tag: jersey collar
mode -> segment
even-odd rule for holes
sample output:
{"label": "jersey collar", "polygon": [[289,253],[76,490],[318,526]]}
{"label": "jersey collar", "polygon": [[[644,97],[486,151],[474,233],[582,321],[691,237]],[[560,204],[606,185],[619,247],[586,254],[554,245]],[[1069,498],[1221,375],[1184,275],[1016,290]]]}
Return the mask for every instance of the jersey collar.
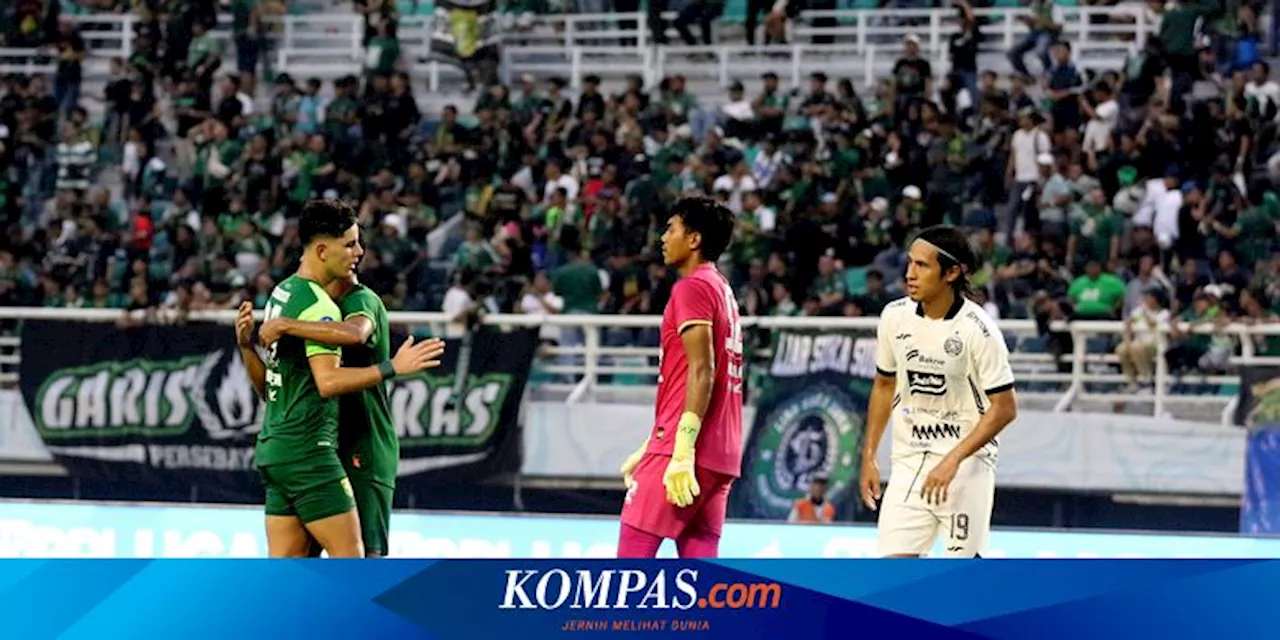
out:
{"label": "jersey collar", "polygon": [[[964,304],[964,297],[960,294],[956,294],[952,305],[948,310],[943,319],[946,320],[952,320],[957,316]],[[926,317],[922,303],[917,303],[915,314],[920,317]]]}

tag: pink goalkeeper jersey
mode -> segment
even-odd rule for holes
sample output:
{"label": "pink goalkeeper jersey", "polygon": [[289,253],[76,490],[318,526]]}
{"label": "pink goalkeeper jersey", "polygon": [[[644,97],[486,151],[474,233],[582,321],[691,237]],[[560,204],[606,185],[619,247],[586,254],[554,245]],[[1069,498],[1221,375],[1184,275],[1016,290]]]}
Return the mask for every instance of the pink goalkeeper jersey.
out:
{"label": "pink goalkeeper jersey", "polygon": [[655,420],[647,449],[648,453],[671,456],[678,422],[685,409],[688,365],[681,336],[683,330],[696,325],[711,326],[714,365],[713,389],[696,446],[696,463],[698,467],[735,477],[740,475],[742,452],[742,385],[743,367],[742,338],[737,302],[728,282],[711,263],[704,263],[689,276],[677,281],[665,310],[660,337],[660,370]]}

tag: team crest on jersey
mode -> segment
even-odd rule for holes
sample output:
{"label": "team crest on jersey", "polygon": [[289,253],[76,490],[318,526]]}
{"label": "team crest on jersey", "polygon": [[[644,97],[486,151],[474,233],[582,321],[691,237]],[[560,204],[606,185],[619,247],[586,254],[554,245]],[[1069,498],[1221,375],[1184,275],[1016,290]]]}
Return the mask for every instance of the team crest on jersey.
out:
{"label": "team crest on jersey", "polygon": [[944,349],[947,354],[954,357],[960,356],[963,350],[963,342],[955,336],[951,336],[946,339],[944,343]]}
{"label": "team crest on jersey", "polygon": [[834,499],[843,491],[851,489],[857,478],[857,454],[865,418],[848,393],[832,385],[820,384],[782,402],[769,414],[752,462],[755,468],[756,486],[763,500],[780,509],[789,509],[792,502],[808,493],[810,481],[816,476],[825,475],[828,479],[830,496]]}

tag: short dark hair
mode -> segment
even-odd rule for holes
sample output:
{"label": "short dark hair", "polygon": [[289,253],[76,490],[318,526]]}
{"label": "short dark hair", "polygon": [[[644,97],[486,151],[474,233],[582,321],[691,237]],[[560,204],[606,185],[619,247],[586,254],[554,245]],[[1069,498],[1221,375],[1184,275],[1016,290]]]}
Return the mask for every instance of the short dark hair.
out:
{"label": "short dark hair", "polygon": [[961,275],[952,285],[957,292],[966,293],[969,288],[968,278],[979,266],[976,254],[962,229],[949,225],[938,225],[922,230],[916,238],[932,245],[937,249],[937,257],[941,270],[944,274],[952,268],[957,266],[961,267]]}
{"label": "short dark hair", "polygon": [[341,200],[318,199],[309,201],[303,207],[299,222],[299,237],[303,245],[308,245],[318,238],[341,238],[357,220],[356,210]]}
{"label": "short dark hair", "polygon": [[730,210],[712,199],[703,197],[690,197],[679,200],[672,208],[671,215],[680,217],[684,226],[688,231],[699,233],[702,239],[700,251],[703,260],[715,262],[729,245],[735,225],[735,216]]}

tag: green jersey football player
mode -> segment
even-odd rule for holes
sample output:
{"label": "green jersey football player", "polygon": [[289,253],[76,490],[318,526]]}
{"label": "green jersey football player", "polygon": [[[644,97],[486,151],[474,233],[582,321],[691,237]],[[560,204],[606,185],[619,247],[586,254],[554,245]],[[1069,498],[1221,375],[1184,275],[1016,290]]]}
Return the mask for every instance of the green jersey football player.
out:
{"label": "green jersey football player", "polygon": [[[354,493],[338,450],[339,396],[382,385],[387,379],[439,366],[444,344],[440,341],[405,342],[393,358],[363,367],[340,367],[340,347],[286,335],[268,346],[265,359],[258,359],[252,345],[252,317],[243,306],[235,331],[251,379],[266,402],[266,412],[255,450],[255,462],[264,483],[268,552],[270,557],[305,557],[313,539],[332,557],[364,557],[365,553]],[[275,287],[265,309],[266,321],[281,318],[335,324],[343,316],[325,288],[338,278],[350,278],[363,252],[354,210],[338,201],[309,201],[300,216],[299,234],[305,250],[298,271]]]}

